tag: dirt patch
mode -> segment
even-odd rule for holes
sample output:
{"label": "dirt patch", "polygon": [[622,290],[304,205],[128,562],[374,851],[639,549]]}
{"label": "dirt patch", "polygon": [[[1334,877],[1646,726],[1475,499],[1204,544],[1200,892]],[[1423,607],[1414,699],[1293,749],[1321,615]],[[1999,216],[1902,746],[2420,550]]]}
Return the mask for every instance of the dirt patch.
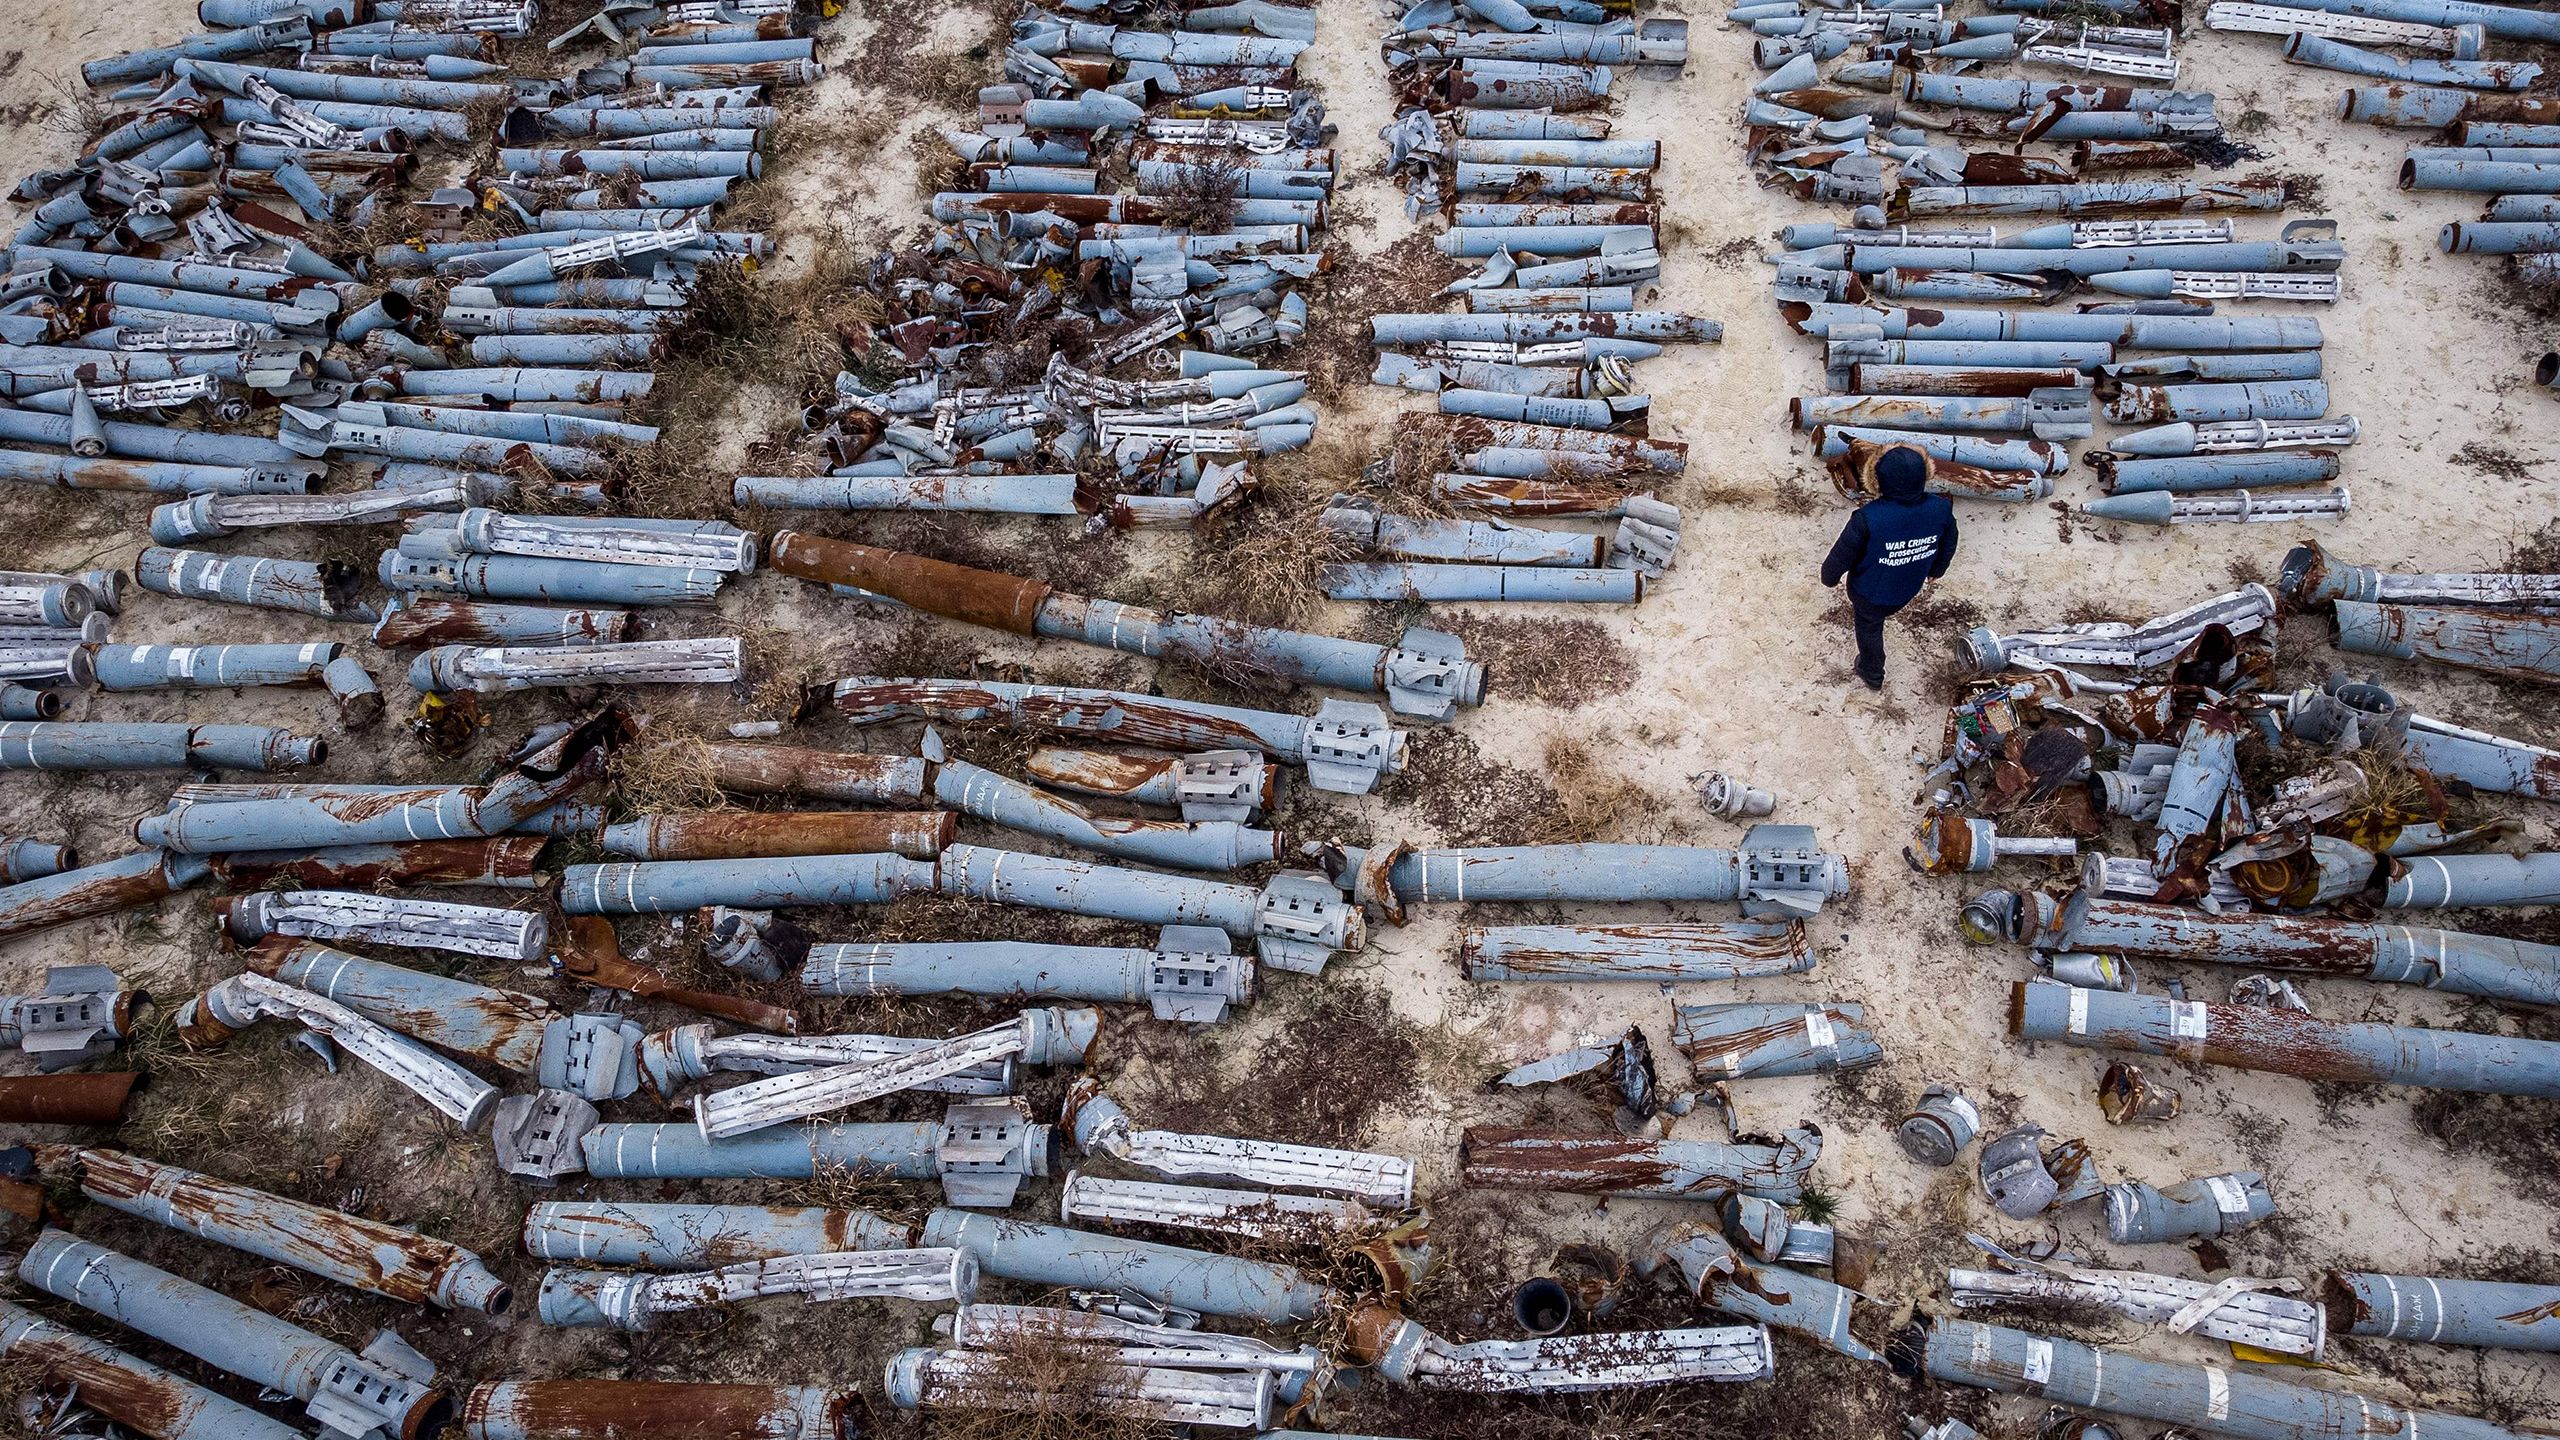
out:
{"label": "dirt patch", "polygon": [[1489,759],[1469,736],[1453,728],[1413,732],[1407,769],[1381,788],[1389,805],[1408,806],[1436,833],[1442,843],[1453,846],[1514,844],[1554,823],[1563,803],[1555,788],[1534,772]]}
{"label": "dirt patch", "polygon": [[1961,635],[1985,624],[1988,617],[1981,605],[1970,597],[1942,592],[1935,592],[1919,597],[1894,617],[1907,627],[1917,632],[1951,635]]}
{"label": "dirt patch", "polygon": [[2471,441],[2458,448],[2452,457],[2453,463],[2471,468],[2490,477],[2511,482],[2527,482],[2534,478],[2529,466],[2513,452],[2502,447],[2479,441]]}
{"label": "dirt patch", "polygon": [[1602,768],[1589,747],[1579,740],[1558,735],[1547,740],[1543,753],[1546,778],[1559,798],[1557,808],[1547,821],[1524,836],[1525,843],[1568,844],[1632,838],[1627,832],[1640,822],[1659,821],[1660,800],[1648,789]]}
{"label": "dirt patch", "polygon": [[2486,1157],[2525,1198],[2540,1206],[2560,1206],[2560,1102],[2526,1097],[2499,1096],[2432,1090],[2412,1106],[2412,1118],[2417,1128],[2453,1155]]}
{"label": "dirt patch", "polygon": [[1594,620],[1474,616],[1449,616],[1432,622],[1434,627],[1459,636],[1471,655],[1489,666],[1489,690],[1514,699],[1524,696],[1557,708],[1571,710],[1616,695],[1635,680],[1639,669],[1633,652],[1611,629]]}
{"label": "dirt patch", "polygon": [[1283,984],[1257,1002],[1255,1021],[1273,1027],[1232,1067],[1220,1061],[1238,1050],[1231,1033],[1152,1026],[1129,1036],[1130,1080],[1121,1097],[1142,1126],[1338,1147],[1358,1145],[1378,1115],[1411,1101],[1423,1075],[1426,1046],[1422,1028],[1396,1012],[1384,987],[1372,979],[1328,975],[1319,982]]}
{"label": "dirt patch", "polygon": [[2560,573],[2560,521],[2551,521],[2517,541],[2512,542],[2503,568],[2510,572],[2542,574]]}

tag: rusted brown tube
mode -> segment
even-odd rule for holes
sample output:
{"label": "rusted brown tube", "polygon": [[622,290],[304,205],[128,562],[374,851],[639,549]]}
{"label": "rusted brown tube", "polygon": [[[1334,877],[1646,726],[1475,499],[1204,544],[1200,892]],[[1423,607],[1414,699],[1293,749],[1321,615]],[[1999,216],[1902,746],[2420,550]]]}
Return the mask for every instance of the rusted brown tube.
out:
{"label": "rusted brown tube", "polygon": [[858,1432],[853,1392],[801,1386],[609,1380],[552,1380],[485,1383],[474,1387],[463,1400],[457,1422],[466,1440],[648,1440],[854,1440]]}
{"label": "rusted brown tube", "polygon": [[728,792],[745,795],[790,794],[858,803],[915,804],[924,802],[927,782],[926,765],[919,757],[842,752],[792,746],[742,743],[711,743],[704,746],[712,783]]}
{"label": "rusted brown tube", "polygon": [[213,857],[213,872],[220,884],[241,889],[263,888],[279,881],[302,887],[368,889],[380,885],[528,885],[536,878],[536,862],[547,839],[541,836],[511,835],[476,839],[434,840],[404,844],[328,847],[293,856],[275,852],[249,852]]}
{"label": "rusted brown tube", "polygon": [[1037,613],[1050,594],[1050,586],[1039,581],[787,530],[775,533],[770,546],[771,568],[817,583],[849,585],[888,597],[931,614],[1025,635],[1035,634]]}
{"label": "rusted brown tube", "polygon": [[0,1078],[0,1123],[111,1126],[120,1122],[126,1104],[142,1076],[133,1072],[109,1072]]}
{"label": "rusted brown tube", "polygon": [[31,933],[76,921],[157,903],[209,873],[205,857],[145,851],[0,889],[0,937]]}
{"label": "rusted brown tube", "polygon": [[652,814],[607,827],[603,846],[613,853],[651,860],[737,859],[785,856],[892,853],[916,859],[934,859],[956,834],[956,814],[942,811],[896,812],[846,811],[773,813],[744,811]]}
{"label": "rusted brown tube", "polygon": [[112,1150],[85,1148],[74,1151],[84,1194],[99,1203],[197,1237],[255,1254],[355,1288],[404,1302],[504,1314],[510,1294],[476,1255],[444,1240]]}

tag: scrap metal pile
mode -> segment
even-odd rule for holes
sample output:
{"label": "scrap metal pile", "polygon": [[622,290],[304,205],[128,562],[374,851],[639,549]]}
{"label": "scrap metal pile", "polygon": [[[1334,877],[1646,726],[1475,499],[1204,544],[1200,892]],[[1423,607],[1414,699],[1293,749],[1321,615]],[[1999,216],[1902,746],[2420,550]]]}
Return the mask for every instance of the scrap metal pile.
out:
{"label": "scrap metal pile", "polygon": [[810,460],[823,474],[739,477],[735,503],[782,509],[952,511],[1089,517],[1095,527],[1185,526],[1253,488],[1253,459],[1305,449],[1317,422],[1303,372],[1279,367],[1308,324],[1305,284],[1320,273],[1335,163],[1322,102],[1297,83],[1295,59],[1315,37],[1311,8],[1254,0],[1182,11],[1171,29],[1142,28],[1164,15],[1135,7],[1024,9],[1003,59],[1003,81],[979,91],[979,127],[943,131],[968,184],[932,197],[933,234],[920,245],[875,259],[860,287],[873,313],[842,328],[846,350],[862,360],[805,419]]}
{"label": "scrap metal pile", "polygon": [[[2454,827],[2453,808],[2472,793],[2560,798],[2560,754],[2413,711],[2380,685],[2333,673],[2316,685],[2286,690],[2272,668],[2278,596],[2254,584],[2143,624],[2090,623],[2010,636],[1975,630],[1966,647],[1986,677],[1950,715],[1946,750],[1918,797],[1932,809],[1907,857],[1927,873],[1986,873],[2011,856],[2078,858],[2073,888],[1995,888],[1966,904],[1963,928],[1976,941],[2029,944],[2048,976],[2018,987],[2010,1024],[2019,1036],[2309,1075],[2538,1095],[2560,1089],[2560,1045],[2313,1020],[2281,973],[2360,974],[2530,1007],[2560,1003],[2560,948],[2364,919],[2377,911],[2549,904],[2560,858],[2483,849],[2514,834],[2512,822]],[[2309,544],[2288,556],[2282,584],[2293,615],[2329,609],[2340,648],[2350,653],[2440,661],[2550,683],[2560,581],[2538,574],[2396,574],[2336,561]],[[2231,1007],[2143,993],[2130,960],[2146,957],[2246,966]],[[2085,849],[2123,820],[2150,832],[2133,857]],[[2058,837],[2020,842],[1997,832],[2012,815]],[[2498,1052],[2498,1062],[2466,1069],[2473,1050]]]}
{"label": "scrap metal pile", "polygon": [[[2112,1052],[2095,1097],[2112,1125],[2173,1121],[2184,1098],[2131,1057],[2155,1057],[2328,1081],[2560,1096],[2560,1042],[2318,1017],[2289,975],[2356,976],[2537,1009],[2560,1004],[2560,946],[2371,919],[2376,913],[2560,901],[2560,856],[2488,849],[2520,828],[2507,820],[2454,829],[2450,815],[2474,794],[2560,800],[2560,753],[2420,714],[2379,685],[2334,672],[2318,685],[2286,690],[2274,672],[2273,627],[2329,610],[2342,651],[2460,665],[2550,684],[2560,577],[2537,574],[2401,574],[2340,562],[2307,543],[2287,556],[2278,594],[2256,584],[2141,623],[2079,623],[2008,636],[1977,628],[1965,649],[1983,676],[1950,715],[1946,750],[1917,799],[1931,809],[1906,857],[1926,873],[1983,873],[2019,856],[2046,859],[2053,879],[1977,893],[1961,912],[1968,939],[2028,946],[2041,974],[2011,986],[2007,1025],[2016,1038]],[[2330,1335],[2549,1351],[2551,1289],[2486,1280],[2334,1271],[2306,1280],[2237,1268],[2220,1282],[2086,1264],[2066,1252],[2022,1257],[1975,1236],[1990,1264],[1947,1274],[1956,1307],[2096,1305],[2144,1326],[2228,1342],[2237,1353],[2323,1362]],[[2247,1405],[2259,1435],[2328,1435],[2342,1399],[2370,1426],[2483,1436],[2512,1433],[2485,1420],[2401,1411],[2365,1395],[2339,1395],[1949,1319],[1927,1332],[1918,1365],[1935,1378],[2216,1433],[2225,1406]],[[2032,1121],[1985,1140],[1977,1164],[1982,1192],[1999,1213],[2022,1221],[2095,1200],[2113,1245],[2212,1242],[2278,1213],[2266,1175],[2245,1170],[2161,1183],[2105,1179],[2093,1145],[2054,1140]],[[1979,1130],[1979,1113],[1953,1086],[1938,1086],[1902,1124],[1904,1148],[1927,1164],[1950,1164]],[[2147,989],[2134,967],[2149,961],[2236,967],[2227,1002]],[[2145,838],[2131,857],[2082,847],[2125,832]],[[2053,838],[2004,837],[2009,822]]]}
{"label": "scrap metal pile", "polygon": [[[2044,499],[2070,464],[2069,442],[2093,438],[2098,420],[2137,428],[2084,455],[2106,493],[2079,506],[2091,517],[2160,525],[2335,518],[2349,506],[2338,451],[2358,436],[2353,417],[2330,418],[2316,318],[2225,312],[2233,302],[2334,302],[2345,253],[2329,220],[2292,221],[2270,239],[2244,236],[2237,218],[2152,218],[2282,208],[2282,182],[2110,178],[2148,171],[2189,171],[2227,147],[2211,92],[2002,78],[1973,72],[1999,59],[2167,83],[2177,77],[2173,30],[2043,20],[2029,9],[1951,19],[1937,5],[1831,9],[1775,0],[1736,7],[1726,18],[1751,30],[1764,76],[1745,112],[1753,158],[1768,185],[1855,208],[1848,223],[1796,223],[1781,230],[1774,289],[1790,324],[1824,343],[1831,394],[1797,397],[1789,412],[1846,495],[1872,495],[1872,459],[1892,444],[1919,447],[1938,461],[1932,487],[1948,495],[2017,503]],[[2055,216],[2005,236],[1993,218]]]}
{"label": "scrap metal pile", "polygon": [[[1651,79],[1677,79],[1687,59],[1685,20],[1615,18],[1599,4],[1426,1],[1408,8],[1381,46],[1402,109],[1384,132],[1387,174],[1405,185],[1408,212],[1450,222],[1433,243],[1442,255],[1474,267],[1447,290],[1465,300],[1465,313],[1376,313],[1368,322],[1378,354],[1374,383],[1435,395],[1438,414],[1455,418],[1427,482],[1438,505],[1495,519],[1390,514],[1366,497],[1343,497],[1326,514],[1327,525],[1378,558],[1325,566],[1321,581],[1329,597],[1346,600],[1633,602],[1675,559],[1681,512],[1642,487],[1686,470],[1686,445],[1645,438],[1651,398],[1639,389],[1634,367],[1669,343],[1719,340],[1717,322],[1650,307],[1660,273],[1656,139],[1613,138],[1605,106],[1622,67]],[[1608,535],[1515,522],[1552,517],[1618,521]]]}

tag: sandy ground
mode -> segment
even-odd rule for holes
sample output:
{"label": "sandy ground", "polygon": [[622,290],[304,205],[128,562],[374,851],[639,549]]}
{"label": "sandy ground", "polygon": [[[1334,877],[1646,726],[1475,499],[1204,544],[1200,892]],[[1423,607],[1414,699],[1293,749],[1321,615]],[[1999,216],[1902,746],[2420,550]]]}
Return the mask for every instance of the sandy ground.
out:
{"label": "sandy ground", "polygon": [[[1933,1298],[1964,1228],[2024,1243],[2055,1227],[2003,1222],[1972,1192],[1970,1152],[1953,1172],[1918,1168],[1891,1144],[1891,1120],[1926,1082],[1952,1079],[1982,1103],[1992,1130],[2031,1118],[2058,1136],[2087,1135],[2107,1176],[2161,1181],[2249,1166],[2268,1172],[2280,1218],[2230,1244],[2242,1268],[2306,1278],[2333,1264],[2419,1273],[2517,1274],[2560,1239],[2559,1188],[2491,1152],[2454,1152],[2417,1126],[2408,1092],[2327,1093],[2289,1079],[2159,1066],[2188,1105],[2168,1126],[2111,1131],[2091,1101],[2099,1056],[2056,1048],[2036,1054],[2001,1037],[2007,983],[2030,973],[2024,955],[1965,946],[1951,924],[1965,884],[1913,878],[1901,864],[1917,750],[1936,755],[1954,614],[1968,604],[2001,630],[2091,609],[2142,617],[2272,573],[2292,534],[2276,527],[2114,528],[2061,519],[2047,506],[1965,508],[1963,546],[1922,626],[1898,627],[1889,696],[1853,698],[1844,611],[1813,570],[1846,510],[1783,420],[1788,396],[1821,391],[1820,347],[1781,324],[1759,256],[1783,222],[1834,217],[1751,183],[1736,120],[1751,77],[1746,42],[1693,5],[1692,63],[1676,84],[1623,79],[1615,134],[1664,140],[1665,306],[1722,319],[1726,339],[1647,363],[1655,432],[1690,444],[1691,470],[1666,491],[1687,514],[1680,565],[1637,610],[1588,613],[1636,660],[1634,678],[1571,708],[1502,692],[1455,727],[1488,764],[1541,772],[1553,741],[1577,741],[1645,798],[1616,812],[1602,838],[1731,843],[1741,831],[1698,812],[1686,777],[1721,768],[1778,792],[1780,821],[1810,825],[1854,866],[1855,893],[1812,925],[1821,963],[1811,976],[1732,987],[1469,987],[1453,963],[1456,916],[1428,913],[1315,981],[1278,978],[1259,1015],[1222,1029],[1204,1052],[1237,1072],[1313,988],[1366,977],[1431,1044],[1425,1083],[1385,1106],[1366,1142],[1416,1156],[1444,1214],[1484,1204],[1454,1190],[1458,1131],[1538,1112],[1598,1125],[1599,1110],[1483,1096],[1475,1083],[1514,1062],[1640,1024],[1674,1073],[1669,1001],[1819,997],[1862,1002],[1887,1060],[1853,1081],[1755,1080],[1734,1095],[1750,1129],[1816,1120],[1828,1141],[1817,1176],[1847,1232],[1882,1249],[1867,1332]],[[2184,47],[2183,88],[2212,88],[2265,157],[2239,167],[2314,176],[2350,250],[2344,301],[2322,312],[2334,409],[2365,427],[2347,463],[2355,513],[2318,534],[2336,556],[2406,569],[2490,568],[2554,512],[2548,406],[2526,377],[2559,328],[2507,308],[2496,262],[2438,255],[2437,226],[2477,212],[2462,198],[2401,194],[2391,183],[2406,133],[2343,126],[2330,118],[2339,78],[2280,65],[2269,38],[2200,35]],[[513,1219],[480,1158],[434,1140],[429,1118],[370,1076],[316,1077],[299,1055],[265,1043],[200,1069],[179,1122],[217,1117],[242,1147],[282,1147],[296,1187],[338,1201],[351,1189],[392,1214],[500,1251]],[[780,165],[786,278],[830,246],[863,254],[918,215],[908,138],[944,116],[837,74],[813,93],[814,130]],[[73,154],[48,79],[90,56],[184,34],[192,7],[172,0],[18,0],[0,44],[0,170],[12,176]],[[1320,0],[1320,42],[1304,66],[1339,122],[1344,189],[1334,244],[1372,254],[1411,232],[1397,194],[1372,177],[1390,107],[1375,43],[1386,19],[1369,0]],[[0,985],[31,988],[45,962],[104,959],[174,998],[228,971],[199,896],[146,916],[76,926],[0,950]],[[2551,1360],[2360,1346],[2340,1359],[2355,1384],[2444,1408],[2560,1423]],[[146,505],[76,495],[31,504],[0,544],[0,564],[65,570],[132,561]],[[100,856],[164,784],[0,779],[7,830],[71,836]],[[429,1348],[469,1373],[653,1373],[651,1344],[532,1336],[528,1317],[493,1355],[466,1324],[433,1321]],[[1537,1199],[1465,1234],[1523,1275],[1562,1240],[1631,1237],[1668,1217],[1669,1206]],[[733,591],[721,618],[761,617],[812,643],[864,647],[881,622],[783,577],[761,576]],[[2388,677],[2432,713],[2482,727],[2560,740],[2547,698],[2404,667]],[[321,721],[317,696],[90,697],[88,718]],[[320,626],[141,597],[116,638],[285,638]],[[1362,388],[1328,404],[1314,467],[1339,483],[1392,431],[1399,396]],[[2496,1018],[2446,998],[2342,981],[2303,982],[2320,1014],[2440,1024]],[[352,781],[438,772],[397,728],[340,738],[327,775]],[[1410,799],[1325,810],[1361,832],[1433,841],[1427,766],[1398,790]],[[769,383],[747,386],[722,457],[775,429],[794,397]],[[816,1353],[760,1350],[737,1373],[875,1380]],[[1132,582],[1219,559],[1176,536],[1134,548]],[[843,55],[907,13],[829,21],[823,54]],[[2289,681],[2308,684],[2335,656],[2315,632],[2288,638]],[[224,1096],[281,1074],[293,1107],[243,1115]],[[933,54],[973,44],[971,11],[934,12]],[[2087,1208],[2058,1220],[2064,1244],[2103,1254],[2104,1231]],[[1182,1090],[1133,1038],[1127,1084]],[[1082,542],[1017,526],[1004,531],[1029,559]],[[2159,1246],[2118,1260],[2197,1274],[2185,1251]],[[1090,673],[1092,654],[1041,647],[1043,673]],[[2204,1358],[2213,1347],[2146,1334],[2146,1353]],[[529,700],[499,707],[501,734],[549,712]],[[2232,976],[2199,968],[2186,983],[2215,999]],[[2560,1113],[2535,1104],[2511,1118],[2546,1131]],[[2080,470],[2060,481],[2064,500],[2097,493]],[[1026,650],[954,632],[990,658]],[[1362,618],[1338,606],[1316,628],[1347,629]],[[2535,840],[2548,843],[2550,816],[2524,811]],[[1336,286],[1327,305],[1380,308]],[[2243,218],[2243,236],[2274,233],[2274,218]],[[1715,1137],[1703,1112],[1678,1133]],[[2033,1415],[2007,1405],[2006,1434]],[[699,617],[668,628],[717,634]]]}

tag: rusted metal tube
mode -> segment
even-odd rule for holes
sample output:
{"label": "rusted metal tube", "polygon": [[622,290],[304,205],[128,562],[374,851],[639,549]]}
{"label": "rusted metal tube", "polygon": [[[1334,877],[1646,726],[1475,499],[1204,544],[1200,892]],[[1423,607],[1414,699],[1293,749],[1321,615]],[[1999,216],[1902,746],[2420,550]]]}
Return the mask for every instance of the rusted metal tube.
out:
{"label": "rusted metal tube", "polygon": [[143,850],[117,859],[0,888],[0,938],[39,931],[74,921],[155,903],[207,876],[210,867],[203,857],[171,854],[157,850]]}
{"label": "rusted metal tube", "polygon": [[2481,1093],[2560,1097],[2560,1042],[2354,1022],[2334,1022],[2271,1007],[2225,1006],[2035,982],[2015,983],[2009,1011],[2009,1033],[2024,1040],[2054,1040],[2081,1047],[2125,1050],[2316,1080],[2397,1084]]}
{"label": "rusted metal tube", "polygon": [[349,1287],[410,1304],[429,1304],[496,1315],[505,1313],[511,1292],[473,1253],[441,1239],[112,1150],[83,1149],[76,1152],[83,1194],[99,1203],[194,1236],[300,1269]]}
{"label": "rusted metal tube", "polygon": [[363,958],[314,941],[272,936],[258,942],[243,958],[251,971],[335,1001],[391,1029],[444,1050],[470,1055],[528,1075],[535,1071],[545,1028],[559,1013],[540,998]]}
{"label": "rusted metal tube", "polygon": [[491,1381],[476,1386],[463,1397],[456,1421],[465,1440],[622,1440],[645,1435],[654,1440],[857,1440],[857,1392],[816,1386],[607,1380]]}
{"label": "rusted metal tube", "polygon": [[762,1259],[853,1250],[905,1249],[915,1243],[912,1228],[863,1210],[809,1207],[589,1201],[541,1202],[529,1207],[521,1230],[524,1253],[549,1262],[684,1269],[722,1266]]}
{"label": "rusted metal tube", "polygon": [[941,811],[901,812],[844,811],[777,813],[739,812],[681,812],[646,815],[606,827],[602,847],[610,853],[652,860],[693,860],[880,853],[892,853],[916,859],[932,859],[954,840],[957,815]]}
{"label": "rusted metal tube", "polygon": [[1071,639],[1140,655],[1181,657],[1216,670],[1245,670],[1284,680],[1383,694],[1398,712],[1446,719],[1455,706],[1480,705],[1486,688],[1484,666],[1466,659],[1458,642],[1442,636],[1396,648],[1203,616],[1168,613],[1055,591],[1044,582],[785,530],[773,537],[772,568],[827,585],[850,585],[934,614],[1013,633]]}
{"label": "rusted metal tube", "polygon": [[111,1127],[121,1122],[124,1107],[143,1076],[133,1072],[107,1072],[8,1077],[0,1077],[0,1123]]}
{"label": "rusted metal tube", "polygon": [[2551,616],[2521,611],[2380,604],[2340,599],[2333,606],[2338,647],[2352,652],[2406,659],[2417,658],[2544,683],[2560,681],[2560,621]]}
{"label": "rusted metal tube", "polygon": [[[1228,818],[1247,822],[1274,803],[1279,768],[1251,752],[1229,751],[1177,757],[1122,754],[1041,746],[1024,760],[1024,775],[1039,785],[1068,792],[1184,809],[1186,819]],[[1204,806],[1235,812],[1216,815],[1195,813]]]}
{"label": "rusted metal tube", "polygon": [[505,888],[534,888],[541,883],[534,867],[547,839],[539,836],[511,835],[497,837],[324,847],[301,850],[241,851],[212,857],[212,871],[218,883],[237,889],[260,889],[282,882],[292,887],[367,889],[377,886],[487,886]]}
{"label": "rusted metal tube", "polygon": [[2379,981],[2417,985],[2529,1005],[2560,1006],[2560,946],[2452,931],[2323,917],[2241,913],[2218,914],[2101,896],[2084,890],[2064,905],[2059,926],[2033,942],[2041,949],[2123,954],[2304,973],[2352,975]]}
{"label": "rusted metal tube", "polygon": [[80,1405],[151,1440],[305,1440],[303,1433],[177,1375],[82,1334],[63,1328],[7,1301],[0,1301],[0,1357],[29,1370],[46,1386],[73,1389]]}
{"label": "rusted metal tube", "polygon": [[1540,1190],[1619,1196],[1716,1200],[1737,1192],[1792,1205],[1800,1199],[1821,1147],[1821,1131],[1806,1125],[1790,1130],[1775,1143],[1627,1139],[1618,1136],[1470,1126],[1462,1137],[1461,1162],[1463,1183],[1486,1188]]}
{"label": "rusted metal tube", "polygon": [[1665,983],[1746,978],[1811,971],[1813,957],[1800,922],[1745,922],[1657,925],[1470,926],[1461,931],[1459,954],[1464,974],[1473,981],[1637,981]]}
{"label": "rusted metal tube", "polygon": [[713,784],[731,793],[748,795],[791,794],[865,804],[913,805],[925,802],[928,778],[926,761],[915,755],[882,755],[767,744],[712,742],[703,745],[701,755]]}

